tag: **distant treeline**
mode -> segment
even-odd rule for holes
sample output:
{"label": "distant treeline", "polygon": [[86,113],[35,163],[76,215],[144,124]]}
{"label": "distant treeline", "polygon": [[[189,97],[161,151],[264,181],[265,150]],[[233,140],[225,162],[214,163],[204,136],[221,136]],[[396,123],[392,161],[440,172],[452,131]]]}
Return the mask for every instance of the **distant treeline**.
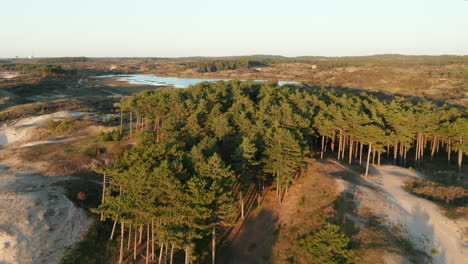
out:
{"label": "distant treeline", "polygon": [[196,61],[181,63],[182,69],[196,69],[203,72],[214,72],[222,70],[233,70],[243,68],[258,67],[267,66],[267,61],[254,60],[238,59],[231,59],[229,60],[204,60]]}
{"label": "distant treeline", "polygon": [[67,74],[67,71],[60,66],[59,65],[45,64],[6,64],[0,66],[0,71],[8,71],[25,72],[38,73],[48,75],[60,75]]}
{"label": "distant treeline", "polygon": [[336,68],[348,67],[379,66],[439,66],[457,64],[468,65],[468,56],[443,55],[441,56],[410,56],[394,54],[387,54],[385,55],[362,56],[350,57],[330,57],[312,56],[292,57],[274,56],[262,55],[212,58],[200,57],[185,58],[191,60],[190,62],[180,63],[187,68],[196,68],[208,72],[212,72],[218,70],[227,70],[232,69],[245,68],[250,67],[246,62],[259,63],[262,65],[249,65],[251,66],[262,66],[280,63],[302,63],[315,64],[319,70],[326,70]]}
{"label": "distant treeline", "polygon": [[48,58],[40,59],[39,61],[42,63],[63,63],[80,62],[85,62],[90,60],[86,57],[58,57],[56,58]]}

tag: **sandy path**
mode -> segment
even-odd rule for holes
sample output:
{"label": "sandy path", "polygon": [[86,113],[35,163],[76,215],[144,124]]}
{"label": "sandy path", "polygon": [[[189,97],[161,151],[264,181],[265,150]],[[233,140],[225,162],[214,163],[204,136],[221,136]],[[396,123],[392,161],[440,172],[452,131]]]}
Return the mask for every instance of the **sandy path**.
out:
{"label": "sandy path", "polygon": [[[467,227],[466,221],[460,220],[456,222],[445,217],[437,205],[425,199],[419,198],[412,195],[403,190],[404,180],[408,177],[420,177],[416,173],[404,168],[393,166],[380,166],[373,169],[373,175],[369,177],[369,181],[379,187],[381,193],[386,201],[379,203],[378,198],[369,194],[369,190],[366,191],[361,188],[366,194],[367,198],[375,198],[378,206],[371,207],[375,213],[382,216],[388,221],[393,224],[399,224],[410,235],[409,237],[417,248],[433,256],[433,263],[448,264],[455,264],[468,263],[468,252],[467,243],[463,241],[463,229]],[[435,248],[440,253],[434,254],[430,253],[431,248]]]}

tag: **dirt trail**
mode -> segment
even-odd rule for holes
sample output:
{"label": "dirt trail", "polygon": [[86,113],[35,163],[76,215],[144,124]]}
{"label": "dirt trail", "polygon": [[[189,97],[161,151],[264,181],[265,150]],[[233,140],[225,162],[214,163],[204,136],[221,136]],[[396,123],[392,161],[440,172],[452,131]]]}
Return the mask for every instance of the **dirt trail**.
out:
{"label": "dirt trail", "polygon": [[[453,264],[468,263],[468,241],[464,241],[463,233],[468,227],[466,219],[462,219],[458,221],[451,220],[444,216],[439,207],[432,202],[412,195],[406,192],[403,188],[405,178],[412,177],[422,178],[422,176],[408,169],[388,165],[372,168],[372,176],[369,177],[368,182],[377,186],[377,190],[372,190],[361,186],[359,189],[361,203],[372,210],[375,214],[385,219],[389,224],[398,225],[408,233],[410,239],[416,248],[425,252],[433,257],[433,263],[448,264]],[[435,249],[439,252],[436,254],[431,254],[431,249]]]}

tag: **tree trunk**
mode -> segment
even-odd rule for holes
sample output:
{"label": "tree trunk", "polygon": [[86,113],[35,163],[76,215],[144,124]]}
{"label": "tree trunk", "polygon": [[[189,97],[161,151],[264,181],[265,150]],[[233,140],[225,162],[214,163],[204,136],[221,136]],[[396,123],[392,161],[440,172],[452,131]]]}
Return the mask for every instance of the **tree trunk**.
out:
{"label": "tree trunk", "polygon": [[165,247],[164,262],[164,264],[167,264],[168,248],[168,244],[166,244]]}
{"label": "tree trunk", "polygon": [[369,167],[370,160],[370,156],[372,149],[372,143],[369,143],[369,147],[367,161],[366,169],[365,173],[365,177],[369,176],[368,175]]}
{"label": "tree trunk", "polygon": [[397,141],[394,147],[394,165],[396,165],[396,163],[398,152],[398,141]]}
{"label": "tree trunk", "polygon": [[150,231],[149,224],[147,224],[147,233],[146,250],[146,260],[145,264],[148,264],[149,262],[149,255],[150,243],[149,245],[150,239]]}
{"label": "tree trunk", "polygon": [[131,242],[132,226],[132,223],[130,223],[129,230],[128,239],[127,250],[131,249],[130,248]]}
{"label": "tree trunk", "polygon": [[322,135],[322,143],[321,147],[322,145],[321,150],[321,159],[323,159],[324,149],[325,137],[326,136]]}
{"label": "tree trunk", "polygon": [[129,120],[130,128],[130,138],[132,138],[133,129],[132,122],[133,120],[132,119],[133,115],[132,117],[132,111],[130,111],[130,122]]}
{"label": "tree trunk", "polygon": [[143,229],[143,225],[140,225],[139,236],[139,238],[138,243],[141,244],[142,243]]}
{"label": "tree trunk", "polygon": [[187,246],[185,249],[185,264],[189,264],[189,257],[190,259],[189,254],[189,249]]}
{"label": "tree trunk", "polygon": [[341,154],[343,146],[342,134],[342,130],[340,128],[339,137],[338,156],[338,160],[340,160],[341,156]]}
{"label": "tree trunk", "polygon": [[350,140],[349,153],[349,159],[348,163],[351,164],[352,160],[353,146],[353,140]]}
{"label": "tree trunk", "polygon": [[121,113],[120,116],[120,133],[118,134],[122,134],[123,130],[123,109],[121,106],[120,113]]}
{"label": "tree trunk", "polygon": [[119,260],[119,264],[122,264],[123,262],[123,253],[124,237],[124,222],[121,222],[121,238],[120,249]]}
{"label": "tree trunk", "polygon": [[172,243],[171,247],[170,260],[170,264],[173,264],[173,256],[174,250],[174,246]]}
{"label": "tree trunk", "polygon": [[151,259],[154,260],[155,256],[155,248],[154,233],[154,219],[151,220],[152,237],[152,254]]}
{"label": "tree trunk", "polygon": [[360,151],[359,164],[362,165],[362,158],[363,148],[363,144],[364,143],[360,142]]}
{"label": "tree trunk", "polygon": [[243,219],[245,218],[244,211],[244,200],[242,188],[241,186],[240,194],[241,210],[241,218]]}
{"label": "tree trunk", "polygon": [[277,197],[279,201],[280,195],[279,191],[280,193],[279,186],[279,179],[277,178],[276,184],[277,182],[276,186],[277,184]]}
{"label": "tree trunk", "polygon": [[162,257],[164,248],[164,244],[162,242],[160,245],[160,252],[159,257],[158,264],[161,264],[162,260]]}
{"label": "tree trunk", "polygon": [[[458,163],[459,171],[461,174],[462,165],[463,153],[464,153],[461,146],[460,147],[458,150]],[[460,144],[464,143],[463,142],[463,139],[460,139]]]}
{"label": "tree trunk", "polygon": [[134,230],[135,228],[134,233],[134,245],[133,256],[134,260],[136,260],[137,254],[136,250],[137,246],[137,240],[138,228],[135,224]]}
{"label": "tree trunk", "polygon": [[114,222],[110,237],[110,240],[113,240],[113,237],[114,235],[117,222],[115,219]]}
{"label": "tree trunk", "polygon": [[215,260],[216,246],[216,230],[215,226],[213,226],[212,235],[212,264],[215,264]]}
{"label": "tree trunk", "polygon": [[379,151],[378,153],[378,166],[380,166],[381,157],[381,153]]}

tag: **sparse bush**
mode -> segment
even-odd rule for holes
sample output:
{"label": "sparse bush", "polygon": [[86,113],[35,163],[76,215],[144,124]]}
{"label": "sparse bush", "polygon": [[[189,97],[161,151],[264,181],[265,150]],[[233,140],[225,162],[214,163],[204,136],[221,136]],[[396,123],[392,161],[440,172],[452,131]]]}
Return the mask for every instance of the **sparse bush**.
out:
{"label": "sparse bush", "polygon": [[440,184],[435,182],[418,179],[411,179],[406,182],[406,188],[409,192],[425,197],[429,199],[441,201],[447,204],[457,204],[461,202],[463,203],[468,196],[468,190],[462,187],[452,186],[444,186]]}
{"label": "sparse bush", "polygon": [[116,130],[112,130],[114,131],[107,132],[103,132],[101,131],[98,135],[98,141],[103,142],[108,141],[112,141],[116,142],[120,140],[120,133]]}
{"label": "sparse bush", "polygon": [[56,121],[51,119],[51,120],[46,121],[45,125],[46,125],[48,129],[60,134],[61,134],[73,131],[76,129],[75,122],[75,120],[60,120]]}

